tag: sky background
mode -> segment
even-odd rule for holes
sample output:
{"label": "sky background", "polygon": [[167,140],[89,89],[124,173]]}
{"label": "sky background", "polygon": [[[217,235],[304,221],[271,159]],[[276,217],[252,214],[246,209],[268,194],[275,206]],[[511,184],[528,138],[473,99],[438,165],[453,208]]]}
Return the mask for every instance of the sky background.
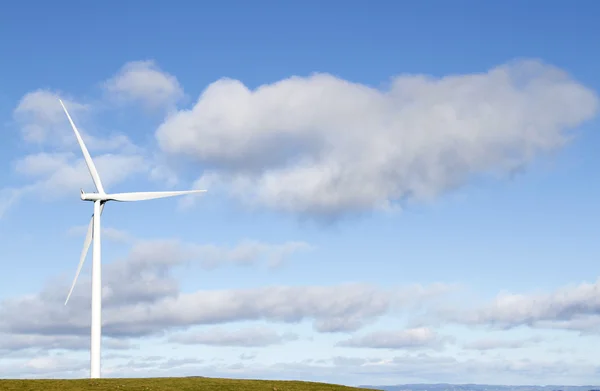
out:
{"label": "sky background", "polygon": [[323,2],[106,2],[97,3],[20,1],[5,6],[0,16],[1,89],[0,198],[0,370],[3,377],[89,377],[90,253],[69,305],[63,305],[76,268],[93,204],[79,201],[79,189],[95,191],[76,141],[57,99],[62,97],[88,145],[108,192],[204,188],[209,192],[198,197],[108,204],[103,215],[103,376],[168,376],[191,375],[314,380],[354,385],[435,382],[510,384],[600,384],[597,350],[600,331],[600,280],[597,273],[599,197],[598,71],[599,3],[591,1],[419,1],[331,1]]}

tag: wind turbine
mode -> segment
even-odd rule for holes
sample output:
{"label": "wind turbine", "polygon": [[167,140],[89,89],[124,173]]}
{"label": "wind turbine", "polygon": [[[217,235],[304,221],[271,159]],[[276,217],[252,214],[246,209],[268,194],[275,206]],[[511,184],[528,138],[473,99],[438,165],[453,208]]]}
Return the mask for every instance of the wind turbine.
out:
{"label": "wind turbine", "polygon": [[107,194],[104,190],[98,172],[80,135],[63,102],[58,99],[72,127],[84,157],[87,166],[96,188],[97,193],[85,193],[81,188],[81,200],[86,201],[92,201],[94,205],[94,211],[87,232],[75,277],[65,303],[67,304],[76,283],[93,238],[92,275],[91,334],[90,365],[90,378],[100,378],[101,336],[101,231],[100,217],[107,201],[113,201],[128,202],[170,197],[205,192],[206,190],[173,191],[157,192],[136,192]]}

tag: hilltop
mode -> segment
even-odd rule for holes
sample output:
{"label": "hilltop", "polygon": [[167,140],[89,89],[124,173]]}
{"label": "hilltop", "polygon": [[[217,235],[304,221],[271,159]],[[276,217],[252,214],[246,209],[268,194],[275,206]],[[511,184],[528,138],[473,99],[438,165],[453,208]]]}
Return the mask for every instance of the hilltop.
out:
{"label": "hilltop", "polygon": [[200,377],[187,377],[183,378],[147,378],[125,379],[88,379],[66,380],[0,380],[0,390],[21,391],[19,390],[36,391],[76,391],[85,390],[106,391],[110,390],[129,391],[359,391],[369,391],[363,388],[356,388],[324,383],[293,381],[249,380],[208,378]]}

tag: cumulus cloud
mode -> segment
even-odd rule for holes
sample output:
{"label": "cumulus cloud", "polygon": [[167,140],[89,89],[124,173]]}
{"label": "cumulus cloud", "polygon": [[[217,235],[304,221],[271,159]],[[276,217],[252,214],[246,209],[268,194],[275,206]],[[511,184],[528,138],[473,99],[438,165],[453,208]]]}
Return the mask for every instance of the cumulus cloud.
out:
{"label": "cumulus cloud", "polygon": [[[267,321],[279,323],[295,323],[312,320],[315,329],[320,332],[335,332],[356,330],[390,311],[395,311],[414,307],[447,293],[439,284],[428,286],[409,286],[396,289],[383,289],[365,284],[345,284],[329,286],[271,286],[247,289],[213,290],[200,290],[188,293],[181,292],[177,280],[171,275],[174,268],[196,258],[173,241],[137,244],[127,258],[105,266],[103,270],[103,309],[104,335],[117,337],[159,334],[173,328],[186,328],[191,326],[229,323],[239,321]],[[68,306],[63,305],[69,282],[48,284],[39,294],[10,298],[0,303],[0,331],[8,333],[50,335],[85,335],[89,333],[89,290],[76,287]],[[81,285],[87,282],[83,275]]]}
{"label": "cumulus cloud", "polygon": [[125,149],[133,150],[137,148],[126,135],[118,133],[111,133],[101,137],[97,137],[87,132],[86,123],[93,109],[90,104],[86,104],[64,97],[59,92],[48,90],[40,89],[25,94],[13,112],[13,117],[20,128],[23,139],[27,142],[41,144],[47,144],[53,147],[66,148],[64,147],[78,148],[71,126],[59,102],[61,98],[75,122],[90,151]]}
{"label": "cumulus cloud", "polygon": [[438,335],[434,330],[424,327],[401,330],[376,331],[362,336],[354,336],[348,339],[338,342],[337,346],[348,347],[384,349],[420,349],[429,348],[438,349],[451,339]]}
{"label": "cumulus cloud", "polygon": [[[114,276],[110,279],[104,292],[105,302],[103,317],[105,335],[114,337],[159,334],[171,328],[259,320],[281,323],[298,323],[304,321],[312,321],[315,329],[320,332],[335,332],[356,330],[389,312],[393,304],[403,301],[412,303],[423,301],[422,297],[415,296],[403,297],[394,291],[385,290],[362,284],[346,284],[330,286],[270,286],[261,288],[222,290],[202,290],[191,293],[180,293],[174,280],[170,277],[159,277],[142,271],[138,281],[126,282],[134,287],[121,288]],[[44,334],[73,334],[82,335],[89,332],[89,292],[79,292],[68,307],[63,306],[65,286],[49,288],[37,295],[15,298],[5,301],[0,308],[0,329],[9,332]],[[31,322],[32,316],[40,321]]]}
{"label": "cumulus cloud", "polygon": [[[37,193],[44,193],[45,197],[39,198],[45,201],[52,201],[64,196],[79,194],[79,189],[90,191],[96,190],[83,158],[79,158],[76,154],[69,152],[48,153],[42,152],[35,154],[30,154],[14,162],[15,171],[24,178],[28,179],[32,182],[19,187],[0,189],[0,218],[2,218],[8,209],[12,207],[29,195]],[[113,186],[124,182],[136,174],[143,173],[149,174],[151,169],[145,157],[137,154],[113,153],[94,156],[94,161],[99,172],[104,186],[107,191]]]}
{"label": "cumulus cloud", "polygon": [[[14,111],[14,117],[21,128],[23,139],[29,142],[42,143],[46,141],[52,141],[52,138],[58,137],[62,140],[66,131],[71,129],[65,127],[65,114],[58,100],[61,96],[57,93],[49,90],[39,89],[26,94],[20,101]],[[83,113],[89,110],[89,105],[83,104],[63,97],[63,101],[74,118],[78,113]]]}
{"label": "cumulus cloud", "polygon": [[[232,322],[241,319],[275,319],[286,318],[284,297],[274,303],[269,297],[280,292],[276,287],[260,290],[218,291],[201,291],[190,294],[181,294],[177,280],[172,275],[173,269],[187,262],[197,261],[200,266],[209,268],[240,261],[235,255],[244,244],[227,249],[209,245],[210,251],[205,251],[203,246],[185,243],[174,240],[145,241],[133,238],[134,242],[129,254],[124,258],[103,267],[103,315],[105,344],[108,349],[131,348],[131,344],[122,337],[161,334],[171,328],[178,328],[201,324]],[[60,349],[73,350],[89,348],[89,312],[90,292],[81,286],[89,286],[89,278],[82,275],[68,306],[63,306],[68,284],[56,280],[49,284],[38,294],[6,299],[0,303],[0,352],[4,353],[30,349],[44,351]],[[280,342],[293,338],[290,334],[269,335],[269,330],[249,329],[228,333],[222,330],[208,330],[208,334],[197,334],[195,343],[200,343],[199,338],[217,338],[219,343],[241,344],[244,337],[253,339],[245,344],[261,342],[266,344],[269,337],[280,338]],[[244,265],[248,265],[259,261],[273,250],[281,256],[280,261],[292,255],[297,242],[293,242],[291,247],[284,244],[260,244],[258,251],[248,253],[242,257]],[[287,311],[298,312],[294,321],[314,316],[308,308],[292,308]],[[202,258],[206,254],[211,266],[204,266]],[[119,231],[118,239],[131,236]],[[182,344],[186,337],[182,334],[177,337]],[[253,300],[257,301],[250,308],[248,303]],[[281,248],[288,249],[282,253]]]}
{"label": "cumulus cloud", "polygon": [[[176,297],[179,292],[178,283],[170,274],[171,270],[177,266],[186,263],[196,263],[206,269],[211,269],[232,263],[237,264],[250,265],[258,262],[272,251],[279,252],[281,247],[287,250],[278,260],[282,261],[301,248],[296,242],[277,244],[270,244],[260,243],[260,250],[252,253],[244,253],[245,241],[231,248],[225,248],[213,245],[202,245],[182,242],[178,240],[137,240],[134,244],[128,256],[124,259],[106,266],[104,274],[107,281],[104,290],[106,305],[116,302],[134,304],[145,302],[153,302],[170,297]],[[240,253],[244,254],[244,257],[231,256]]]}
{"label": "cumulus cloud", "polygon": [[272,329],[265,327],[248,327],[235,330],[228,330],[217,327],[201,331],[195,331],[184,333],[173,334],[168,341],[180,344],[187,344],[236,347],[261,347],[281,344],[285,342],[297,339],[297,335],[292,333],[280,333]]}
{"label": "cumulus cloud", "polygon": [[[7,209],[32,192],[42,191],[47,195],[46,200],[69,194],[77,194],[80,188],[94,189],[94,187],[70,124],[58,100],[61,94],[48,90],[36,90],[25,95],[12,113],[21,130],[24,140],[52,148],[54,152],[39,152],[26,155],[13,162],[13,167],[16,173],[31,182],[20,187],[0,189],[0,218]],[[133,143],[123,134],[115,133],[107,134],[97,137],[85,131],[87,121],[93,106],[62,97],[92,155],[106,188],[124,181],[135,174],[145,173],[149,176],[158,168],[144,155],[144,151]]]}
{"label": "cumulus cloud", "polygon": [[110,97],[120,103],[129,102],[136,102],[141,103],[150,108],[155,108],[163,106],[170,106],[174,104],[183,97],[183,90],[175,77],[161,70],[154,62],[155,61],[133,61],[125,64],[116,75],[111,78],[104,83],[104,87]]}
{"label": "cumulus cloud", "polygon": [[[10,208],[29,195],[39,193],[46,194],[41,199],[45,201],[51,201],[63,196],[78,194],[81,188],[91,191],[95,191],[95,187],[83,158],[71,152],[64,152],[48,153],[43,152],[35,154],[30,154],[14,162],[15,172],[32,181],[29,184],[19,187],[0,190],[0,218]],[[100,174],[105,190],[109,190],[113,186],[124,182],[135,174],[144,173],[149,173],[150,169],[144,156],[137,154],[115,153],[108,153],[93,157],[96,166]]]}
{"label": "cumulus cloud", "polygon": [[155,133],[160,147],[169,154],[190,156],[207,168],[198,183],[219,186],[251,205],[263,205],[289,212],[323,216],[370,210],[374,208],[393,208],[403,199],[426,200],[465,183],[471,176],[489,173],[506,174],[526,166],[536,155],[559,148],[569,137],[568,130],[593,117],[597,113],[598,99],[594,92],[575,81],[561,70],[537,61],[529,60],[509,63],[479,74],[455,75],[437,78],[420,75],[401,75],[393,77],[386,87],[380,89],[344,80],[328,74],[316,74],[306,77],[292,77],[251,90],[238,80],[221,79],[208,86],[192,108],[169,116]]}
{"label": "cumulus cloud", "polygon": [[[68,194],[77,194],[80,188],[86,188],[90,191],[96,191],[87,167],[83,158],[73,153],[39,153],[26,156],[15,163],[15,169],[19,174],[37,180],[30,186],[37,190],[41,190],[52,196],[60,196]],[[106,189],[123,182],[135,174],[149,171],[143,156],[135,154],[114,154],[110,153],[92,157]]]}
{"label": "cumulus cloud", "polygon": [[491,302],[477,309],[439,309],[439,314],[442,318],[458,323],[473,325],[482,325],[505,329],[517,327],[522,325],[539,328],[578,330],[582,332],[600,332],[600,278],[594,283],[584,282],[578,285],[571,285],[562,287],[550,293],[523,294],[501,293]]}

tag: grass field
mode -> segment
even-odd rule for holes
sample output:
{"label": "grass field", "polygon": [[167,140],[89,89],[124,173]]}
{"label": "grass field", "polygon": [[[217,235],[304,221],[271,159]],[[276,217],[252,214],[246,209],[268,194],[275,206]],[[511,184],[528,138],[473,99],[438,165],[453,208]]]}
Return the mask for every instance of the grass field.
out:
{"label": "grass field", "polygon": [[309,382],[289,381],[221,379],[196,377],[188,377],[186,378],[147,378],[125,379],[102,379],[94,380],[88,379],[66,380],[0,380],[0,390],[55,391],[93,390],[100,391],[114,390],[149,391],[194,391],[198,390],[205,391],[340,391],[367,390],[330,384]]}

